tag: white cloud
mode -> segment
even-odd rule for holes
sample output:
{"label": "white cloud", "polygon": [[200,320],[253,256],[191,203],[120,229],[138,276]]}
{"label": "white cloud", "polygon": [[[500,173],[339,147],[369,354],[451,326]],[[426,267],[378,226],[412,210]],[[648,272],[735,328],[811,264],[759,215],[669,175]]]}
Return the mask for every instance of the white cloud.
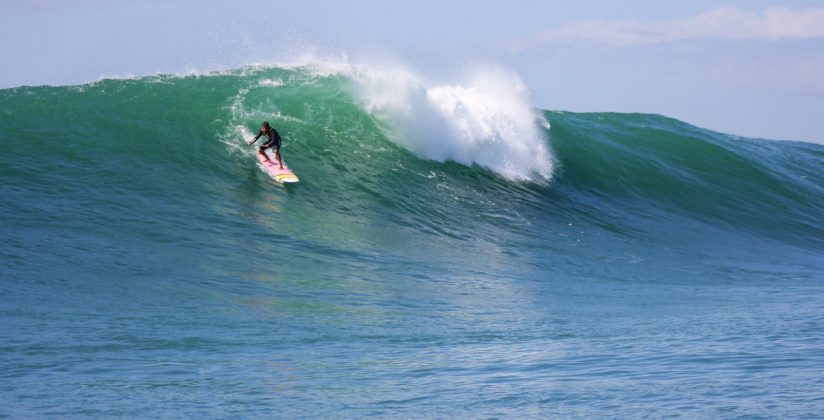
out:
{"label": "white cloud", "polygon": [[562,25],[539,33],[536,37],[539,42],[587,40],[622,46],[644,45],[700,38],[769,40],[792,39],[806,39],[824,37],[824,8],[816,8],[797,10],[779,7],[766,8],[761,13],[732,8],[720,8],[692,16],[649,23],[632,20],[586,20]]}

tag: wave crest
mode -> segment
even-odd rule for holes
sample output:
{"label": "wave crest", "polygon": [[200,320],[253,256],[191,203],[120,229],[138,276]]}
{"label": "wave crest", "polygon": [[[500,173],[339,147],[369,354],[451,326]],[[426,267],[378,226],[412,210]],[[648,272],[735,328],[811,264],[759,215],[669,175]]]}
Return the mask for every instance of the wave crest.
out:
{"label": "wave crest", "polygon": [[389,139],[415,153],[436,161],[452,160],[467,165],[477,164],[492,170],[510,179],[523,180],[549,180],[553,174],[554,160],[541,126],[548,127],[548,123],[530,106],[528,89],[516,74],[494,66],[483,66],[472,71],[459,84],[429,84],[406,69],[359,68],[349,74],[356,86],[356,93],[361,106],[378,120]]}

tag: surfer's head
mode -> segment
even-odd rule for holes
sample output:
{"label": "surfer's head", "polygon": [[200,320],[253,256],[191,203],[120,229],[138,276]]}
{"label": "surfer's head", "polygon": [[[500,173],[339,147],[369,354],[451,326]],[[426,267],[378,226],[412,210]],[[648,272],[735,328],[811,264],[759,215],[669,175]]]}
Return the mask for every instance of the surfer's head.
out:
{"label": "surfer's head", "polygon": [[261,126],[261,129],[264,131],[268,131],[270,128],[270,126],[268,122],[266,121],[264,121]]}

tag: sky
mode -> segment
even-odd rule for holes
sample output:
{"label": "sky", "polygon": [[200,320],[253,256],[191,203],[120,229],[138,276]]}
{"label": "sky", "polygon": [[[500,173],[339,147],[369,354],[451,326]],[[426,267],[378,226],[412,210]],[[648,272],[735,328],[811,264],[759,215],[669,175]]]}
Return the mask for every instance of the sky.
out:
{"label": "sky", "polygon": [[662,114],[706,128],[743,136],[824,143],[824,1],[591,1],[515,1],[421,0],[402,2],[351,0],[346,1],[180,0],[3,0],[0,4],[0,89],[24,85],[77,84],[112,77],[234,68],[255,63],[274,63],[309,50],[351,56],[390,55],[425,74],[438,76],[448,69],[476,62],[490,62],[514,70],[529,88],[537,108],[583,112],[638,112]]}

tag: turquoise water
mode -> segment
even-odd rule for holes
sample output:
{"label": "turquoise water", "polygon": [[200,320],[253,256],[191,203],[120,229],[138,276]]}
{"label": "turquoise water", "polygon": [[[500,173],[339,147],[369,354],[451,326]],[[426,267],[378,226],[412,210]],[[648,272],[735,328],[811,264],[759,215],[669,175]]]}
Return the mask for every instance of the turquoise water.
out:
{"label": "turquoise water", "polygon": [[[824,257],[824,146],[750,139],[716,133],[658,115],[525,111],[520,96],[483,88],[485,84],[434,85],[404,80],[400,87],[368,72],[325,72],[301,67],[246,69],[202,76],[165,76],[103,81],[75,87],[23,87],[0,91],[0,417],[272,417],[276,416],[549,417],[559,416],[816,417],[824,410]],[[265,118],[284,135],[284,157],[301,178],[301,184],[281,187],[256,167],[254,149],[243,145]]]}

